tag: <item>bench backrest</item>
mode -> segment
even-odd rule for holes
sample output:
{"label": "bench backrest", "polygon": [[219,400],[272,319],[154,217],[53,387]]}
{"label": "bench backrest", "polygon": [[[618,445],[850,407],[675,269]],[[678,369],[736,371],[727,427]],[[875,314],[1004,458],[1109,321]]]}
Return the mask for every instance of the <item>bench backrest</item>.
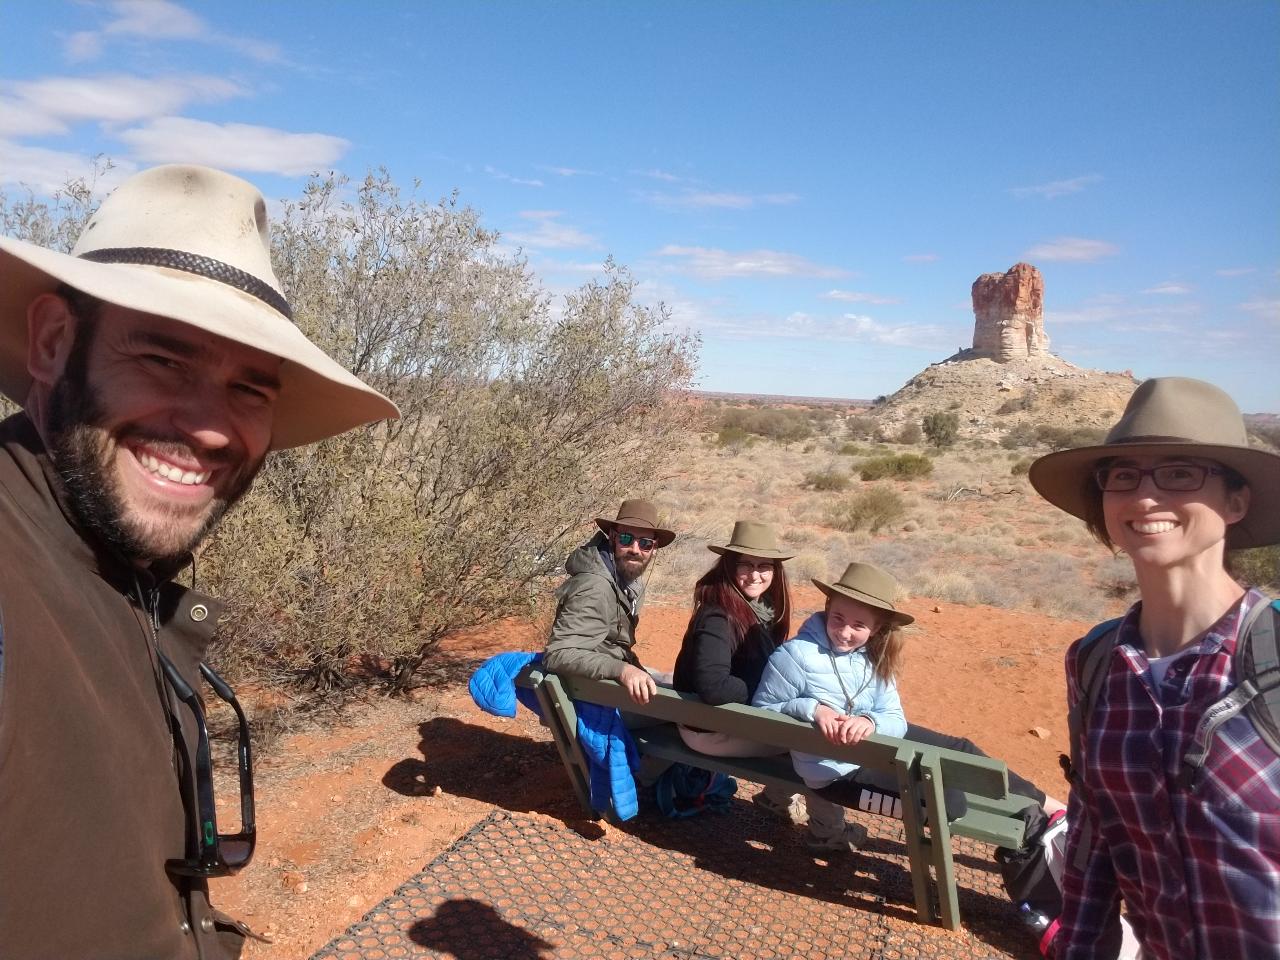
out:
{"label": "bench backrest", "polygon": [[[518,682],[533,687],[545,679],[559,684],[569,698],[614,707],[626,712],[735,736],[782,749],[812,753],[891,773],[903,748],[917,745],[902,739],[873,734],[858,744],[833,745],[813,726],[780,713],[740,704],[708,705],[695,695],[660,686],[648,705],[637,705],[617,682],[576,676],[545,674],[536,667],[526,670]],[[1009,797],[1006,766],[1003,761],[940,748],[920,748],[937,755],[946,787],[982,797],[1001,800]]]}

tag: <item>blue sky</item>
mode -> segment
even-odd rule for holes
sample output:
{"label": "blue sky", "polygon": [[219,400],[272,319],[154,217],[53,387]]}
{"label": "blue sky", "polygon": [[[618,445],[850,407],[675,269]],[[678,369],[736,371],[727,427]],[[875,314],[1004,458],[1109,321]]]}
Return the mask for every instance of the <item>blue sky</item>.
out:
{"label": "blue sky", "polygon": [[972,341],[971,282],[1025,259],[1043,270],[1051,350],[1082,367],[1204,377],[1226,387],[1248,412],[1280,410],[1280,2],[1126,3],[340,3],[335,0],[193,3],[158,0],[0,0],[0,189],[48,189],[105,152],[126,172],[160,162],[201,161],[237,171],[275,198],[297,195],[308,172],[335,169],[357,176],[380,164],[431,199],[456,190],[556,294],[579,285],[610,255],[633,270],[642,299],[667,303],[673,323],[701,331],[704,389],[853,398],[892,392],[917,371]]}

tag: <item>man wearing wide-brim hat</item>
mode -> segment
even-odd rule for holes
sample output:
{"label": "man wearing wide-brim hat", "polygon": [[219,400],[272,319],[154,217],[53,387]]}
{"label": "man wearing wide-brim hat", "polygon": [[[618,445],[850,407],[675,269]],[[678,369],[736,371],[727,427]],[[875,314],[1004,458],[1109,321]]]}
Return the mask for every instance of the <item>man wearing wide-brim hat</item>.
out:
{"label": "man wearing wide-brim hat", "polygon": [[598,533],[568,556],[565,567],[570,576],[557,590],[557,608],[542,665],[553,672],[619,681],[637,703],[647,703],[656,691],[656,683],[635,654],[635,632],[643,599],[643,585],[640,579],[659,549],[673,542],[675,533],[660,526],[656,505],[645,499],[626,499],[613,519],[597,517]]}
{"label": "man wearing wide-brim hat", "polygon": [[[309,443],[397,413],[395,405],[326,356],[298,330],[270,263],[269,231],[263,198],[252,185],[218,170],[168,165],[139,173],[122,184],[90,219],[70,255],[0,237],[0,390],[25,409],[0,424],[0,866],[0,951],[7,960],[34,958],[219,958],[239,955],[247,929],[209,907],[206,878],[231,873],[247,863],[253,844],[251,779],[247,751],[242,755],[242,829],[226,836],[217,822],[201,700],[201,662],[219,619],[220,604],[172,581],[201,541],[248,488],[269,451]],[[205,673],[218,697],[235,699],[216,675]]]}

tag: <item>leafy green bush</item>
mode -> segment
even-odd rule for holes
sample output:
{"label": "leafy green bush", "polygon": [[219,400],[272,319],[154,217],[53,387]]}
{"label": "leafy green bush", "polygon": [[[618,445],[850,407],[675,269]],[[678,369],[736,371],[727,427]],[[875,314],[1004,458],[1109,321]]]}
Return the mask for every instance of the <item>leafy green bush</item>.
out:
{"label": "leafy green bush", "polygon": [[865,461],[859,465],[859,473],[862,481],[871,481],[889,478],[898,479],[912,479],[929,475],[933,470],[933,462],[928,456],[910,453],[880,456]]}
{"label": "leafy green bush", "polygon": [[853,457],[866,456],[869,452],[869,448],[864,447],[856,443],[846,442],[839,447],[837,451],[840,455]]}
{"label": "leafy green bush", "polygon": [[866,526],[873,533],[905,515],[906,509],[904,498],[895,490],[885,485],[876,485],[854,494],[842,500],[829,511],[826,519],[829,526],[847,532],[854,532]]}
{"label": "leafy green bush", "polygon": [[[730,427],[736,427],[748,433],[785,444],[806,440],[813,436],[814,411],[759,407],[727,409],[722,413],[718,422],[718,429],[723,430]],[[816,418],[821,422],[821,415]]]}
{"label": "leafy green bush", "polygon": [[959,428],[959,416],[953,412],[933,412],[926,415],[922,422],[923,433],[931,444],[939,448],[950,446],[957,440]]}
{"label": "leafy green bush", "polygon": [[733,426],[726,426],[719,430],[716,441],[718,446],[725,447],[737,452],[753,444],[756,438],[741,427]]}
{"label": "leafy green bush", "polygon": [[850,475],[845,471],[833,468],[825,470],[806,473],[801,485],[817,491],[841,491],[847,489],[850,483]]}
{"label": "leafy green bush", "polygon": [[1056,451],[1099,444],[1104,439],[1105,431],[1097,428],[1082,427],[1056,426],[1041,424],[1035,428],[1037,440]]}
{"label": "leafy green bush", "polygon": [[874,437],[878,423],[874,417],[855,415],[846,418],[845,427],[847,435],[853,439],[866,440]]}

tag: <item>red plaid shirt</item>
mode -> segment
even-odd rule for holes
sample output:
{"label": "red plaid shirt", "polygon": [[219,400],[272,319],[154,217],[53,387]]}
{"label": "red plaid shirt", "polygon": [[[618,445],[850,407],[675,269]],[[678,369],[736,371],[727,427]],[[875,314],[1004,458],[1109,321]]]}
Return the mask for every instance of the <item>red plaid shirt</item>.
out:
{"label": "red plaid shirt", "polygon": [[[1202,713],[1237,685],[1232,663],[1238,624],[1253,605],[1267,600],[1253,589],[1209,630],[1195,654],[1174,661],[1159,690],[1154,690],[1138,629],[1140,603],[1131,608],[1121,623],[1115,649],[1093,715],[1087,719],[1083,748],[1083,787],[1071,790],[1069,817],[1072,825],[1094,820],[1094,846],[1083,870],[1073,868],[1080,831],[1073,828],[1068,836],[1062,924],[1055,946],[1057,960],[1112,960],[1097,944],[1100,933],[1114,916],[1122,898],[1146,960],[1280,960],[1280,759],[1258,734],[1244,712],[1223,723],[1217,730],[1203,770],[1189,790],[1178,785],[1180,766]],[[1078,640],[1066,655],[1068,698],[1074,704],[1081,694],[1077,676]]]}

